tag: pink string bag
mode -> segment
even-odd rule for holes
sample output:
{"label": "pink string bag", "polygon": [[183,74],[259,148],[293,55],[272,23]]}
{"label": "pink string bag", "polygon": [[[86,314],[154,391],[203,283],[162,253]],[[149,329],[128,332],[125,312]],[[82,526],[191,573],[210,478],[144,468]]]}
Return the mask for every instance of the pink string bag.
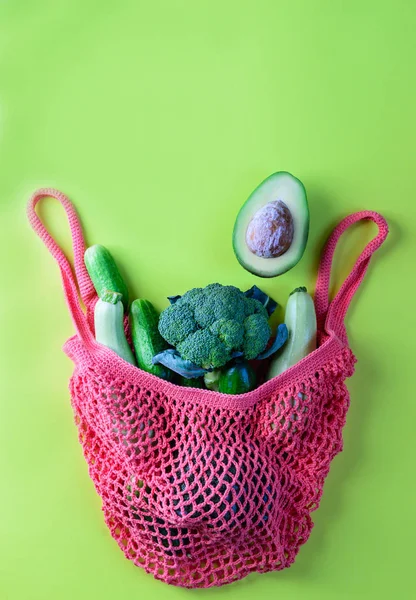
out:
{"label": "pink string bag", "polygon": [[[219,586],[243,578],[253,571],[262,572],[285,569],[293,563],[301,545],[307,541],[313,526],[310,514],[317,509],[331,461],[342,448],[342,432],[349,403],[345,379],[353,374],[356,359],[349,347],[344,322],[347,309],[366,272],[372,254],[384,241],[388,233],[386,220],[376,212],[361,211],[344,218],[331,234],[324,248],[319,268],[315,297],[318,326],[318,348],[293,367],[249,393],[232,396],[206,390],[185,388],[158,378],[126,362],[93,338],[93,312],[97,296],[83,262],[85,246],[81,226],[72,203],[61,193],[52,189],[41,189],[34,193],[28,204],[28,215],[32,226],[59,264],[66,299],[77,333],[64,344],[64,351],[76,365],[69,385],[76,424],[91,478],[100,497],[107,527],[128,559],[166,583],[189,588]],[[349,226],[361,220],[371,220],[378,225],[379,233],[364,249],[351,272],[332,302],[328,298],[331,263],[338,239]],[[42,198],[51,196],[58,200],[67,212],[73,240],[75,275],[62,251],[47,231],[35,212],[35,206]],[[86,314],[82,311],[79,295],[86,308]]]}

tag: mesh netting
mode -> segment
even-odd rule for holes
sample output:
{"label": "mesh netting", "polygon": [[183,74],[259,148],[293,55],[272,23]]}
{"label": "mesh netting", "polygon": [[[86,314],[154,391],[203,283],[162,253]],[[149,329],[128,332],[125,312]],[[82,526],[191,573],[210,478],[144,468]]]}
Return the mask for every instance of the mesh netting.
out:
{"label": "mesh netting", "polygon": [[[159,579],[183,587],[204,587],[223,584],[240,579],[252,571],[282,570],[293,562],[300,546],[307,540],[313,525],[309,513],[317,508],[330,461],[342,447],[341,432],[350,400],[343,379],[352,374],[354,358],[349,350],[340,348],[324,366],[308,374],[314,363],[304,362],[303,374],[273,389],[250,406],[239,409],[237,402],[227,408],[228,398],[208,391],[211,403],[207,403],[201,390],[190,390],[165,382],[166,391],[154,391],[154,377],[147,375],[140,384],[132,381],[130,368],[118,369],[119,359],[115,356],[97,361],[79,350],[74,339],[67,346],[67,352],[73,357],[82,352],[82,368],[77,369],[71,381],[70,389],[81,441],[91,477],[102,499],[105,518],[112,534],[127,557]],[[212,403],[212,396],[223,402]]]}

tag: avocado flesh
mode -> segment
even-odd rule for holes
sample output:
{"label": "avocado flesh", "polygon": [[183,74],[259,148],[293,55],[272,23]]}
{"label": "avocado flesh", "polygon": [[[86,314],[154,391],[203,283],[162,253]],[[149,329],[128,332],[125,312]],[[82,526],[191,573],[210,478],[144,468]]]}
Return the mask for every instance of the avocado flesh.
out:
{"label": "avocado flesh", "polygon": [[[233,234],[233,248],[239,262],[246,270],[260,277],[273,277],[284,273],[296,265],[302,257],[306,246],[309,230],[309,211],[305,188],[299,180],[287,172],[277,172],[265,179],[253,192],[240,210],[235,223]],[[256,213],[268,204],[277,201],[283,202],[290,211],[293,221],[293,237],[289,247],[282,255],[275,257],[267,257],[259,256],[252,252],[248,246],[246,240],[247,229]]]}

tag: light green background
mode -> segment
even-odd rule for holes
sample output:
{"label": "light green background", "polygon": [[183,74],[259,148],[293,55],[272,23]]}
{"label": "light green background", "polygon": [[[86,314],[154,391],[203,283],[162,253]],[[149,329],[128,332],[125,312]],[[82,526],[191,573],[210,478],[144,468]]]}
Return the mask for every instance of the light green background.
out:
{"label": "light green background", "polygon": [[[416,9],[413,0],[376,0],[136,1],[44,0],[36,2],[0,0],[0,143],[1,263],[0,598],[10,600],[165,598],[268,598],[336,600],[343,598],[411,598],[414,591],[415,515],[414,453],[415,409],[414,377],[415,289],[415,43]],[[362,209],[380,210],[392,226],[390,238],[373,262],[365,282],[347,317],[350,341],[358,360],[355,376],[348,382],[352,401],[344,434],[345,451],[334,460],[311,537],[293,566],[284,572],[250,576],[243,581],[220,589],[190,592],[161,584],[126,560],[108,533],[78,443],[67,390],[72,365],[60,348],[73,331],[61,290],[58,269],[25,220],[25,202],[37,186],[56,186],[73,198],[81,216],[89,243],[107,244],[121,264],[133,294],[144,296],[162,310],[168,296],[214,281],[248,287],[256,282],[283,304],[292,288],[305,283],[313,291],[319,250],[330,228],[345,214]],[[244,271],[231,253],[231,233],[236,212],[260,180],[277,170],[289,170],[305,183],[311,205],[311,236],[302,263],[280,278],[262,281]],[[370,224],[353,231],[338,252],[334,287],[338,287],[359,250],[376,231]],[[69,251],[69,236],[61,210],[50,200],[40,212]]]}

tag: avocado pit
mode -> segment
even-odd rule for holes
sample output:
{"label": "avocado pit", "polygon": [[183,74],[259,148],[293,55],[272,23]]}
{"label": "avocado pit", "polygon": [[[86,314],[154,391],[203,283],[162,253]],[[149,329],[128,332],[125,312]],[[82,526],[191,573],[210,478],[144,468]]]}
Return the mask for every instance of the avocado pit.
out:
{"label": "avocado pit", "polygon": [[246,242],[249,249],[253,254],[263,258],[275,258],[284,254],[290,247],[292,243],[294,234],[294,224],[292,215],[286,204],[280,200],[272,201],[262,207],[255,213],[247,227],[246,236]]}

